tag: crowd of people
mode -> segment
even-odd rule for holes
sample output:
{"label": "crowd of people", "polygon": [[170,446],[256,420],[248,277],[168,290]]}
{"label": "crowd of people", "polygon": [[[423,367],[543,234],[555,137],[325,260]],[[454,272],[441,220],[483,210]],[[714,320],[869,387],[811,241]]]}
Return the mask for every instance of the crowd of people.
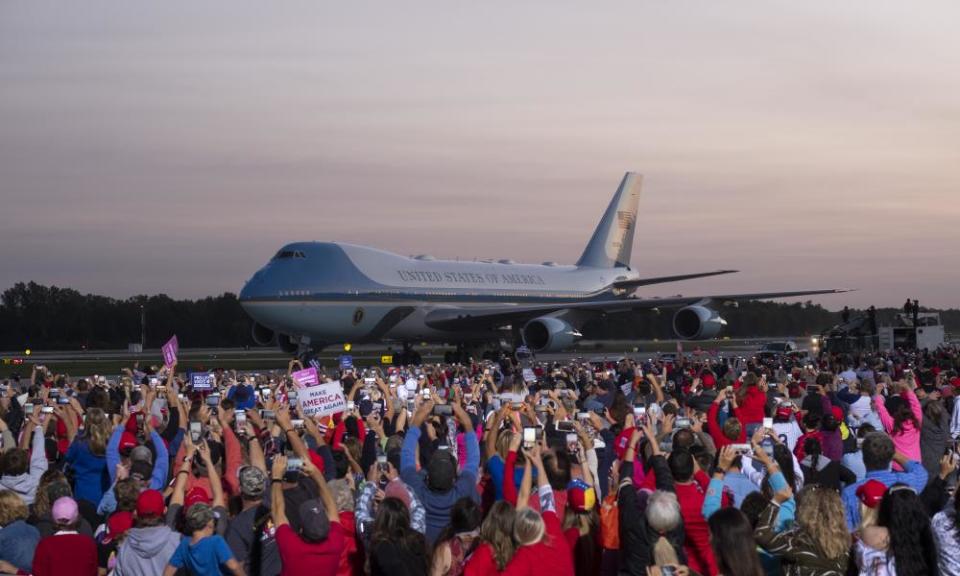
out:
{"label": "crowd of people", "polygon": [[245,373],[217,369],[213,386],[197,391],[177,366],[127,369],[118,377],[75,378],[35,365],[30,380],[9,379],[0,387],[0,573],[48,575],[432,575],[586,575],[689,576],[960,574],[960,499],[953,499],[958,464],[960,348],[947,347],[934,351],[744,357],[701,354],[644,360],[541,362],[528,360],[320,371],[320,381],[340,381],[345,397],[340,411],[305,418],[293,372]]}

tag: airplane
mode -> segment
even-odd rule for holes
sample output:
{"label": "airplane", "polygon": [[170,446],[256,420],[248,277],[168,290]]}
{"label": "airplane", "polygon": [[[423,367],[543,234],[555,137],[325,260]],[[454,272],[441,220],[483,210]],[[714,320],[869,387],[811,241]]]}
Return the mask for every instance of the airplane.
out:
{"label": "airplane", "polygon": [[630,264],[643,175],[627,172],[575,266],[548,262],[538,265],[516,263],[511,260],[453,261],[423,255],[408,257],[365,246],[339,242],[298,242],[285,245],[244,285],[238,300],[253,321],[253,339],[259,346],[277,344],[284,352],[306,358],[333,343],[402,343],[403,351],[398,363],[419,363],[419,355],[411,348],[414,342],[457,344],[457,352],[447,354],[447,361],[465,361],[469,357],[488,357],[490,345],[508,341],[537,353],[562,351],[572,346],[582,335],[580,329],[587,321],[610,314],[642,310],[674,309],[673,330],[680,340],[705,340],[717,337],[726,322],[714,307],[744,301],[839,293],[845,290],[817,290],[655,298],[640,298],[633,295],[639,287],[734,273],[734,269],[644,278]]}

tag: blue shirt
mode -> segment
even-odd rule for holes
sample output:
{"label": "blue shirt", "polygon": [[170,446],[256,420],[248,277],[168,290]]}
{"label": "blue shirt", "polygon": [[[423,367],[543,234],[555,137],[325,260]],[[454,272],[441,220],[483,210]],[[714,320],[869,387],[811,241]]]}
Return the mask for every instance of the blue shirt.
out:
{"label": "blue shirt", "polygon": [[217,576],[230,573],[220,567],[234,557],[224,538],[218,535],[213,535],[202,539],[195,544],[191,544],[191,537],[185,537],[181,540],[180,545],[169,560],[169,564],[177,568],[186,568],[192,576]]}
{"label": "blue shirt", "polygon": [[856,489],[870,479],[876,480],[888,487],[898,483],[902,483],[911,486],[918,494],[925,488],[928,478],[928,473],[919,461],[907,461],[904,472],[895,472],[889,469],[880,471],[867,471],[864,478],[846,487],[842,493],[842,499],[845,509],[848,529],[852,532],[860,527],[860,502],[856,495]]}
{"label": "blue shirt", "polygon": [[[486,466],[495,490],[495,499],[498,501],[504,499],[503,490],[503,484],[505,472],[505,462],[500,458],[499,454],[495,454],[487,461]],[[516,466],[514,472],[514,483],[518,490],[521,484],[524,470],[523,466]],[[534,468],[532,478],[536,480],[536,470]]]}
{"label": "blue shirt", "polygon": [[845,453],[842,458],[842,465],[848,469],[856,475],[857,481],[861,481],[865,479],[866,473],[866,469],[863,460],[863,456],[862,452],[858,450],[857,452]]}
{"label": "blue shirt", "polygon": [[110,476],[107,470],[107,462],[106,455],[96,455],[91,451],[88,440],[84,437],[73,440],[67,452],[66,459],[74,472],[74,497],[78,500],[85,500],[95,504],[99,503],[104,493],[110,488],[111,482]]}
{"label": "blue shirt", "polygon": [[734,506],[740,508],[743,501],[750,493],[759,491],[758,486],[751,481],[746,475],[740,472],[728,472],[724,475],[723,484],[732,494],[734,499]]}

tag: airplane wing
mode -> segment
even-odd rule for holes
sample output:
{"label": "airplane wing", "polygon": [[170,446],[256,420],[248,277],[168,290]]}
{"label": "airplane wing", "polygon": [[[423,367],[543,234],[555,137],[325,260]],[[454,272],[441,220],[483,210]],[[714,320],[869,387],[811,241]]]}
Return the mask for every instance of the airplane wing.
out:
{"label": "airplane wing", "polygon": [[618,281],[613,283],[613,288],[633,288],[637,287],[664,283],[668,283],[697,278],[735,273],[740,272],[737,270],[720,270],[716,271],[669,276],[645,278]]}
{"label": "airplane wing", "polygon": [[602,314],[665,308],[675,308],[696,304],[709,305],[712,301],[718,305],[741,301],[775,299],[801,296],[831,294],[847,292],[847,290],[828,289],[803,291],[697,296],[686,297],[682,296],[659,298],[630,298],[603,300],[595,300],[583,302],[574,301],[543,304],[469,308],[445,308],[432,311],[425,318],[426,324],[433,328],[443,330],[458,330],[484,328],[492,328],[529,320],[536,317],[564,310],[591,312]]}

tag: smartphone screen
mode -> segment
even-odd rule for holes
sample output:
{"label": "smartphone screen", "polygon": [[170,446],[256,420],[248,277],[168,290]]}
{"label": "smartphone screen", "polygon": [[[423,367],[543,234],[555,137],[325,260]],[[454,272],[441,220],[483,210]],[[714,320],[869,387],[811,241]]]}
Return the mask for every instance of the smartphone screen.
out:
{"label": "smartphone screen", "polygon": [[536,429],[531,427],[525,427],[523,430],[523,444],[525,448],[532,448],[536,441]]}
{"label": "smartphone screen", "polygon": [[762,424],[764,428],[771,429],[773,428],[773,418],[765,417],[763,420],[763,424]]}

